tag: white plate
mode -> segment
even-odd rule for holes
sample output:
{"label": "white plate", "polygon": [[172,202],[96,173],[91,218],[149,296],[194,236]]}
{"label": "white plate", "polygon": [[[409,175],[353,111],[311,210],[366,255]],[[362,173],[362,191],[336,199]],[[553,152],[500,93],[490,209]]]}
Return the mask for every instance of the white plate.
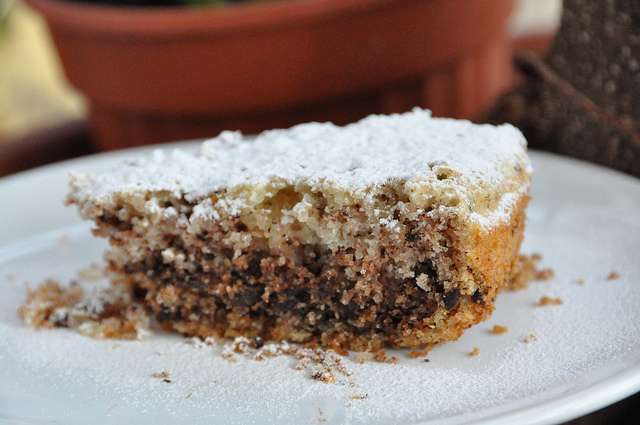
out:
{"label": "white plate", "polygon": [[[129,423],[182,424],[340,424],[436,423],[441,424],[553,424],[586,414],[640,390],[640,267],[637,260],[640,249],[640,181],[599,167],[543,153],[531,153],[536,172],[523,252],[541,252],[557,276],[549,282],[532,284],[526,291],[500,294],[493,317],[465,333],[460,340],[437,347],[429,354],[430,363],[403,357],[399,365],[346,362],[353,374],[350,384],[325,384],[313,381],[291,367],[291,359],[280,357],[261,362],[241,358],[233,364],[223,360],[213,348],[197,349],[175,336],[158,334],[145,341],[128,342],[96,341],[65,330],[35,331],[23,327],[15,313],[25,294],[24,281],[37,282],[47,277],[69,279],[80,269],[100,259],[105,243],[90,236],[88,224],[81,224],[74,209],[63,207],[67,170],[100,170],[117,159],[144,151],[140,149],[94,156],[42,168],[0,180],[0,422],[18,423],[111,424]],[[564,305],[537,308],[533,305],[542,295],[559,296]],[[172,375],[170,385],[149,376],[164,369]],[[508,325],[509,333],[495,336],[487,331],[494,324]],[[621,274],[621,279],[607,282],[606,277],[613,269]],[[526,344],[521,338],[533,332],[539,340]],[[480,347],[479,357],[466,355],[474,347]],[[365,401],[350,398],[367,393]],[[585,285],[577,285],[576,278],[585,278]]]}

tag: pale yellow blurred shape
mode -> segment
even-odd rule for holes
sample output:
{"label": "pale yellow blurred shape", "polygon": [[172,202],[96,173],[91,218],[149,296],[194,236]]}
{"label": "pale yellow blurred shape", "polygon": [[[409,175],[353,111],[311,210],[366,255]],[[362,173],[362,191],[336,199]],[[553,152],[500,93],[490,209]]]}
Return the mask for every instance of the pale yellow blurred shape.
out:
{"label": "pale yellow blurred shape", "polygon": [[67,120],[83,116],[85,112],[84,100],[65,82],[62,68],[44,22],[41,17],[23,3],[19,1],[13,4],[0,30],[0,141],[20,136],[29,131]]}

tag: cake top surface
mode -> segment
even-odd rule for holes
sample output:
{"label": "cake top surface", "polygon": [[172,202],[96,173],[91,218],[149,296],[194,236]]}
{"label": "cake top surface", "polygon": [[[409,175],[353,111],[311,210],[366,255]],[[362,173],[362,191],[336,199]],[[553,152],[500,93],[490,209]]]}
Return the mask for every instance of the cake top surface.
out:
{"label": "cake top surface", "polygon": [[358,191],[396,179],[433,179],[444,168],[458,177],[456,184],[498,185],[513,174],[513,168],[530,168],[526,153],[526,142],[519,130],[509,125],[494,126],[474,124],[468,121],[431,117],[430,111],[415,109],[409,113],[390,115],[373,115],[352,124],[342,127],[327,123],[310,123],[298,125],[289,129],[266,131],[255,137],[244,137],[238,132],[223,132],[218,136],[203,143],[199,154],[176,150],[168,152],[156,151],[150,156],[125,162],[111,172],[95,176],[74,176],[78,196],[104,200],[116,192],[167,191],[193,199],[202,198],[214,191],[225,188],[266,183],[275,179],[293,184],[304,183],[313,186],[327,184],[348,191]]}
{"label": "cake top surface", "polygon": [[72,174],[70,200],[80,205],[84,216],[92,216],[123,201],[169,195],[204,207],[203,213],[210,216],[209,196],[225,191],[224,200],[218,201],[215,208],[233,216],[260,206],[262,201],[273,196],[282,188],[291,187],[295,190],[327,192],[344,204],[374,203],[377,195],[391,185],[417,208],[452,207],[483,225],[493,225],[508,217],[512,205],[528,190],[530,166],[526,151],[526,142],[521,132],[511,125],[494,126],[474,124],[468,121],[432,117],[428,110],[415,109],[408,113],[389,115],[373,115],[342,128],[330,123],[307,123],[283,130],[270,130],[253,137],[243,137],[241,133],[227,131],[203,143],[198,152],[175,149],[171,151],[156,150],[152,154],[126,161],[109,172],[96,175]]}

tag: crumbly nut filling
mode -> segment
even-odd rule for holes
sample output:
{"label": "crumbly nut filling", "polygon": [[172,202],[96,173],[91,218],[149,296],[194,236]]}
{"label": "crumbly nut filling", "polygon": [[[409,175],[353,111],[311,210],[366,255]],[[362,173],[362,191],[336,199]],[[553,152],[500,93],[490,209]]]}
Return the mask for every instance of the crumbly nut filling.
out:
{"label": "crumbly nut filling", "polygon": [[[500,281],[487,282],[468,262],[471,227],[445,206],[430,210],[418,209],[403,197],[400,188],[391,184],[377,192],[374,202],[346,204],[306,188],[284,187],[265,200],[258,208],[235,216],[216,211],[216,220],[206,219],[188,202],[167,197],[157,203],[180,212],[180,216],[165,215],[151,224],[143,212],[124,202],[97,218],[96,235],[109,237],[112,247],[107,256],[114,281],[132,286],[136,299],[146,304],[158,321],[167,327],[189,335],[234,337],[240,335],[305,342],[316,341],[324,345],[342,348],[375,350],[385,346],[412,346],[437,343],[454,335],[439,335],[434,330],[462,310],[471,310],[467,321],[479,320],[492,309],[493,299],[500,287],[508,284],[515,270],[505,270]],[[516,253],[522,228],[518,223],[510,254]],[[513,268],[509,259],[506,268]]]}
{"label": "crumbly nut filling", "polygon": [[36,328],[71,328],[84,335],[99,339],[140,339],[147,335],[150,323],[149,318],[143,306],[133,303],[128,288],[116,286],[94,291],[90,294],[86,294],[82,287],[75,282],[65,286],[54,280],[47,280],[34,289],[28,291],[27,298],[24,304],[18,309],[18,314],[27,325]]}

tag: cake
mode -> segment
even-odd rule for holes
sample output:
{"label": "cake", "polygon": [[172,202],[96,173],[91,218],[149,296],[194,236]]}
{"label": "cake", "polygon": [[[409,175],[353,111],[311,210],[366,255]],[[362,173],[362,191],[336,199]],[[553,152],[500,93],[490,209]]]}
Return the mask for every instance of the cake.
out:
{"label": "cake", "polygon": [[457,339],[465,329],[490,315],[497,292],[511,284],[517,275],[519,249],[523,234],[531,171],[523,135],[511,125],[477,125],[467,121],[431,117],[430,111],[416,109],[408,113],[369,117],[341,128],[329,123],[309,123],[248,138],[237,132],[225,132],[203,143],[198,151],[155,151],[146,157],[128,160],[105,174],[71,174],[68,203],[77,205],[82,217],[95,221],[94,234],[111,242],[106,257],[112,284],[126,286],[165,329],[192,336],[226,338],[241,336],[313,344],[340,350],[377,350],[383,347],[429,347],[438,342]]}

